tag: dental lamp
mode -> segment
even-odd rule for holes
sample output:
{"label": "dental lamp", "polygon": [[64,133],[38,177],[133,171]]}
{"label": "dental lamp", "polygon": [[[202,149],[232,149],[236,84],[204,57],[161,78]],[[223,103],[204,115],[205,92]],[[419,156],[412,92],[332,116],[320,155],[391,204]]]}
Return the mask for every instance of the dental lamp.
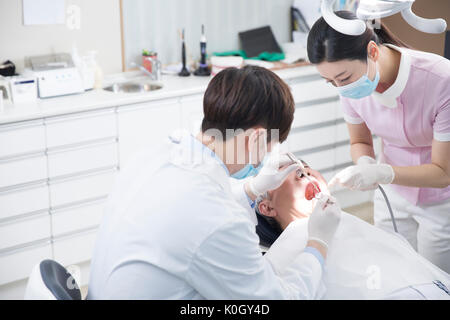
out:
{"label": "dental lamp", "polygon": [[441,33],[445,31],[447,26],[446,21],[440,18],[436,19],[428,19],[417,16],[412,11],[412,5],[415,0],[360,0],[356,15],[360,20],[349,20],[338,17],[333,10],[335,0],[322,0],[321,7],[321,11],[324,18],[327,23],[336,30],[342,33],[350,35],[361,35],[366,29],[366,23],[362,20],[368,20],[381,18],[390,16],[400,12],[404,20],[413,27],[418,30],[427,33]]}

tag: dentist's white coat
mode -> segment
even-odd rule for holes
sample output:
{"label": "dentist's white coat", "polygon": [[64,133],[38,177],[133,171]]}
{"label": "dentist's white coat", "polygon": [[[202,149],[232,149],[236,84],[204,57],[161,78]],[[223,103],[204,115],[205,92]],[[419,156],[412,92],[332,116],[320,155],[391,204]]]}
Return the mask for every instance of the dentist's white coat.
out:
{"label": "dentist's white coat", "polygon": [[[255,232],[256,217],[248,202],[241,184],[231,188],[228,172],[221,161],[205,147],[191,136],[184,135],[176,139],[170,140],[158,150],[147,150],[134,159],[120,174],[106,206],[101,224],[91,265],[88,299],[311,299],[316,297],[322,285],[322,267],[318,259],[312,253],[304,252],[279,274],[262,255],[259,246],[259,240]],[[179,161],[183,156],[190,155],[190,161]],[[203,155],[205,162],[191,160],[199,160]]]}

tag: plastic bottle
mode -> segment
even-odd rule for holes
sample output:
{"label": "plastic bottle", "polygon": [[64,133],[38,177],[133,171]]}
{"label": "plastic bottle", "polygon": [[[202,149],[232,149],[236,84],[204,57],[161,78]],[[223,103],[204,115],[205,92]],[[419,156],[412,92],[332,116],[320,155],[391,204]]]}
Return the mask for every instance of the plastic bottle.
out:
{"label": "plastic bottle", "polygon": [[95,56],[94,54],[89,54],[84,56],[83,55],[83,59],[84,65],[82,75],[83,76],[84,88],[85,90],[89,90],[94,88],[95,80],[95,71],[96,67]]}
{"label": "plastic bottle", "polygon": [[94,73],[95,77],[94,84],[94,89],[102,89],[103,85],[103,72],[101,68],[96,59],[97,52],[95,51],[90,51],[89,53],[91,56],[91,61],[94,67]]}

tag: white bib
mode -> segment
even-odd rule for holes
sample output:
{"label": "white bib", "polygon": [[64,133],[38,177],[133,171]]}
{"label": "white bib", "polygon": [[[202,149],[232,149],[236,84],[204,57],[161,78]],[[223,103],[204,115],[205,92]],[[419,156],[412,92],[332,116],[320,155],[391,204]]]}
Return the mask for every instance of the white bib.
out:
{"label": "white bib", "polygon": [[[408,286],[429,283],[437,279],[450,288],[450,275],[440,269],[417,253],[404,238],[397,234],[384,231],[352,215],[342,212],[342,217],[334,239],[330,246],[326,260],[323,280],[327,292],[320,298],[327,299],[382,299],[394,291]],[[305,248],[308,236],[307,228],[308,218],[294,221],[289,225],[266,253],[266,257],[277,272],[281,272],[290,262],[297,255]]]}

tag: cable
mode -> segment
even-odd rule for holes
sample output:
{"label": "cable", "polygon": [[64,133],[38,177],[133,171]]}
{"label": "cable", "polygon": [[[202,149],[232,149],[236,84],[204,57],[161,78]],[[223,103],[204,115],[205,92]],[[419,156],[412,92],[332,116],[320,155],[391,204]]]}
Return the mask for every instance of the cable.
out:
{"label": "cable", "polygon": [[380,184],[378,187],[380,190],[385,200],[389,211],[391,216],[392,223],[393,223],[394,230],[397,234],[398,233],[398,229],[397,228],[396,223],[391,206],[386,194],[383,188],[382,188]]}

